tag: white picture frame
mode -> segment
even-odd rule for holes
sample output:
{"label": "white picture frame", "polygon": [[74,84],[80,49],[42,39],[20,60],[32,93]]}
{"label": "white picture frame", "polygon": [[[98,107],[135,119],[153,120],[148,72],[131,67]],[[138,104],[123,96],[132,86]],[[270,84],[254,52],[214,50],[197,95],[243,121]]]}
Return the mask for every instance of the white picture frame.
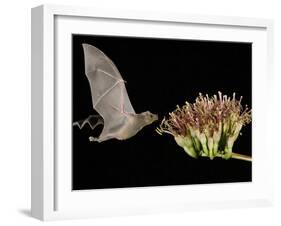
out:
{"label": "white picture frame", "polygon": [[[273,188],[272,179],[269,175],[272,170],[272,150],[267,149],[268,139],[263,139],[267,129],[266,121],[268,108],[264,107],[264,103],[271,104],[268,100],[270,95],[273,81],[272,65],[273,61],[273,21],[265,19],[175,14],[166,12],[161,13],[94,9],[79,7],[44,5],[32,9],[32,179],[31,212],[33,217],[43,220],[95,217],[170,211],[180,211],[200,209],[256,206],[273,204]],[[57,109],[68,109],[71,105],[71,79],[66,78],[70,71],[69,66],[71,55],[69,47],[69,34],[74,33],[96,33],[133,36],[171,37],[192,39],[238,41],[249,41],[253,43],[253,111],[257,112],[253,116],[253,170],[253,181],[249,183],[167,186],[141,188],[105,189],[92,191],[76,192],[71,192],[70,147],[69,137],[62,135],[72,124],[67,125],[70,116],[60,117],[68,114],[66,110],[62,112]],[[145,29],[151,25],[154,29]],[[147,34],[147,30],[154,31]],[[262,152],[268,152],[265,156]]]}

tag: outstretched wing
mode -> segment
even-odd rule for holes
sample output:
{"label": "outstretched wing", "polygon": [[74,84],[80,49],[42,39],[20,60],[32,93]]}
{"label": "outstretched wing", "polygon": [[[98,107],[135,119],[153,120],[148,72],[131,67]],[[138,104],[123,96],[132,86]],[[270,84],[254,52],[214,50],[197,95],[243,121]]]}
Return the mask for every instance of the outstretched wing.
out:
{"label": "outstretched wing", "polygon": [[124,112],[129,113],[136,114],[130,102],[123,79],[117,68],[114,64],[102,51],[95,47],[91,45],[87,44],[83,44],[85,64],[85,73],[88,79],[90,84],[93,108],[103,117],[104,121],[104,128],[102,134],[112,133],[120,127],[120,124],[124,123]]}

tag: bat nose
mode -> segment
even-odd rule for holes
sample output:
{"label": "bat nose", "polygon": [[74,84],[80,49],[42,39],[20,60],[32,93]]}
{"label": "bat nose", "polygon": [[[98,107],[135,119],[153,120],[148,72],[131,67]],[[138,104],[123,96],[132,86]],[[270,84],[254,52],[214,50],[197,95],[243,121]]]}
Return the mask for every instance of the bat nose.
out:
{"label": "bat nose", "polygon": [[154,114],[154,119],[157,120],[158,120],[158,114]]}

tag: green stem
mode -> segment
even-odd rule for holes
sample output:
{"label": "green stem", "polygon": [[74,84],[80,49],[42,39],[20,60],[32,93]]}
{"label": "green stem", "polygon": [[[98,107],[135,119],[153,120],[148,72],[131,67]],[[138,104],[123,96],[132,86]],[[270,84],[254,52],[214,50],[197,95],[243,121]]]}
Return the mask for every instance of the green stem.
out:
{"label": "green stem", "polygon": [[[251,162],[252,160],[253,159],[249,156],[236,153],[232,153],[232,154],[230,158],[242,160],[246,161],[250,161]],[[216,154],[215,158],[216,157],[223,157],[223,155],[221,154]],[[202,153],[201,156],[204,157],[210,157],[204,153]]]}
{"label": "green stem", "polygon": [[250,161],[251,163],[252,159],[250,156],[249,156],[236,153],[232,153],[231,158],[242,160],[246,161]]}

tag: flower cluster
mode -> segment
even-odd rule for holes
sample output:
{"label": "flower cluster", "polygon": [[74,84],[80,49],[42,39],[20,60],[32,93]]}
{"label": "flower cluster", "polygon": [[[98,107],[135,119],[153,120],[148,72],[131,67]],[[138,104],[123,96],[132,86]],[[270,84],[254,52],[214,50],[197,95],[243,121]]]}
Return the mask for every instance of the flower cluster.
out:
{"label": "flower cluster", "polygon": [[210,98],[207,94],[205,96],[200,93],[193,104],[186,102],[184,106],[180,107],[178,106],[173,112],[169,113],[168,119],[164,118],[159,127],[155,130],[161,135],[167,133],[173,135],[178,145],[180,145],[191,156],[195,158],[199,156],[206,156],[212,159],[218,156],[227,159],[231,157],[233,145],[238,136],[243,125],[250,123],[251,119],[251,110],[249,110],[247,106],[244,109],[241,104],[242,97],[237,101],[234,92],[232,98],[228,97],[220,92],[218,92],[218,95],[214,95]]}

